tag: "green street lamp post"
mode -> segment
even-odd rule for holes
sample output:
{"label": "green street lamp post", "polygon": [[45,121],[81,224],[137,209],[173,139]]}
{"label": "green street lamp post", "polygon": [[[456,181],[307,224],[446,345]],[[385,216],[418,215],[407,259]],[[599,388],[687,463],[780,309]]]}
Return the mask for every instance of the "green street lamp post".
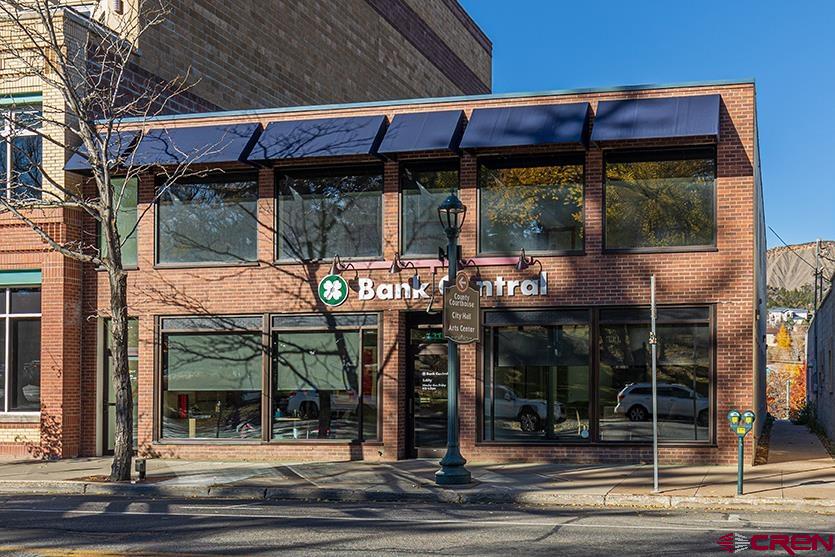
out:
{"label": "green street lamp post", "polygon": [[[443,486],[468,484],[471,480],[470,472],[465,468],[466,460],[461,454],[459,444],[458,392],[459,388],[459,361],[458,346],[456,342],[448,339],[448,367],[447,390],[448,405],[447,428],[447,444],[445,456],[440,461],[441,469],[436,472],[436,483]],[[466,208],[455,194],[450,194],[438,208],[438,215],[448,240],[447,252],[448,268],[448,276],[445,288],[455,284],[458,264],[458,239],[466,214]]]}

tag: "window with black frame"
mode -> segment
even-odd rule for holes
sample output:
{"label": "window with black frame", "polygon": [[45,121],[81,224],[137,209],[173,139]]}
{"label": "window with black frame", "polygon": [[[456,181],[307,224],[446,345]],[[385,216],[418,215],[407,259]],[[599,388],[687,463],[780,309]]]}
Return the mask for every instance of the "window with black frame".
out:
{"label": "window with black frame", "polygon": [[716,157],[714,148],[685,150],[641,152],[614,152],[606,154],[605,205],[605,244],[607,249],[647,249],[714,246],[716,225],[715,200]]}
{"label": "window with black frame", "polygon": [[161,438],[166,439],[261,439],[261,407],[263,366],[262,321],[260,317],[162,318],[162,401]]}
{"label": "window with black frame", "polygon": [[484,316],[490,341],[489,363],[486,367],[484,415],[485,439],[499,441],[580,441],[589,439],[590,395],[590,346],[588,310],[570,311],[489,312]]}
{"label": "window with black frame", "polygon": [[[657,402],[659,439],[666,441],[708,441],[709,426],[712,415],[711,398],[712,365],[709,308],[659,308],[657,320]],[[650,318],[648,309],[613,309],[600,311],[599,328],[599,375],[598,406],[600,437],[602,441],[646,442],[652,440],[651,353],[649,342]]]}
{"label": "window with black frame", "polygon": [[518,253],[521,248],[530,252],[567,251],[583,250],[584,167],[582,157],[572,157],[564,159],[545,161],[506,159],[486,160],[479,163],[478,179],[480,191],[479,212],[480,218],[479,229],[480,253]]}
{"label": "window with black frame", "polygon": [[378,257],[382,255],[382,203],[383,181],[382,168],[348,168],[284,173],[278,178],[277,259],[301,261],[329,259],[337,255],[341,257]]}
{"label": "window with black frame", "polygon": [[309,440],[316,439],[369,440],[378,439],[379,363],[377,321],[377,315],[314,315],[310,316],[274,316],[273,321],[272,345],[273,353],[272,435],[273,440]]}
{"label": "window with black frame", "polygon": [[42,161],[42,138],[39,131],[43,117],[40,105],[20,105],[0,109],[4,113],[0,128],[0,196],[10,199],[22,200],[42,198],[42,177],[41,167]]}
{"label": "window with black frame", "polygon": [[162,188],[157,206],[157,262],[163,264],[222,263],[237,263],[257,260],[257,214],[258,186],[254,175],[237,175],[225,174],[197,180],[188,179],[172,184],[162,184],[158,187]]}
{"label": "window with black frame", "polygon": [[0,288],[0,412],[40,412],[41,385],[41,288]]}
{"label": "window with black frame", "polygon": [[404,165],[401,172],[401,254],[411,256],[436,256],[438,248],[446,245],[447,239],[438,217],[438,207],[449,194],[457,193],[459,185],[459,175],[457,163],[429,166],[423,165]]}

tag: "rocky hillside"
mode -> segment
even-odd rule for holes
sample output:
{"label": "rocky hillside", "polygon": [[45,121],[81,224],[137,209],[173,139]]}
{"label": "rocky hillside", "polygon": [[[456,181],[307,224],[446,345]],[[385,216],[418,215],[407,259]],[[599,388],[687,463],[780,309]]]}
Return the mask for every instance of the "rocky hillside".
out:
{"label": "rocky hillside", "polygon": [[[767,257],[767,279],[769,288],[780,288],[791,291],[807,288],[813,288],[813,268],[801,261],[800,257],[813,266],[815,261],[815,242],[797,244],[790,247],[776,247],[768,250]],[[821,263],[825,271],[825,276],[831,277],[835,269],[835,241],[822,241],[822,253],[827,257],[821,258]]]}

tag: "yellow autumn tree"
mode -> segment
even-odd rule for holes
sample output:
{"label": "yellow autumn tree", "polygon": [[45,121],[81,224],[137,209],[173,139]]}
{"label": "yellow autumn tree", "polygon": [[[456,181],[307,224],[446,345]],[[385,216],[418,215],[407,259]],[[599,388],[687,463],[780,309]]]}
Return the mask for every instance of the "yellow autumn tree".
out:
{"label": "yellow autumn tree", "polygon": [[775,338],[776,343],[778,347],[784,350],[790,350],[792,346],[792,342],[791,337],[788,332],[784,324],[780,328]]}

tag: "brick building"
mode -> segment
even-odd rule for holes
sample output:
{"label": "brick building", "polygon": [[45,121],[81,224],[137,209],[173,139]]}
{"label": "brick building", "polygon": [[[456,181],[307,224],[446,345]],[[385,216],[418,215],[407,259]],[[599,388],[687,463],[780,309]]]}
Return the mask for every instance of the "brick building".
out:
{"label": "brick building", "polygon": [[[446,346],[441,325],[439,283],[446,269],[436,250],[446,242],[436,213],[439,202],[454,191],[468,209],[459,242],[465,269],[481,293],[480,342],[461,346],[460,418],[463,455],[475,461],[542,460],[581,462],[634,462],[651,460],[649,405],[649,278],[657,279],[660,453],[662,462],[733,462],[737,443],[724,418],[730,409],[763,411],[765,322],[763,214],[759,172],[754,84],[747,82],[492,95],[192,115],[146,122],[132,156],[164,164],[172,146],[185,158],[200,141],[223,145],[207,160],[192,161],[209,171],[206,177],[167,185],[151,174],[139,179],[132,218],[144,213],[135,235],[135,269],[129,272],[129,306],[135,332],[131,349],[137,380],[137,438],[140,455],[187,458],[305,460],[340,459],[395,459],[442,454],[446,420]],[[60,389],[42,379],[43,396],[55,390],[78,409],[78,455],[107,452],[108,416],[104,335],[109,304],[106,275],[91,268],[62,275],[63,288],[42,290],[44,331],[65,331],[71,321],[82,334],[44,335],[44,360],[57,361],[80,352],[79,375],[60,375]]]}
{"label": "brick building", "polygon": [[[94,2],[69,0],[54,15],[59,39],[72,59],[92,29],[97,34],[104,29],[138,43],[137,56],[128,69],[128,86],[138,91],[187,74],[194,87],[171,100],[167,112],[190,113],[254,107],[480,93],[491,91],[491,43],[455,0],[412,1],[408,0],[323,2],[297,2],[283,0],[236,2],[234,11],[222,1],[172,2],[165,21],[137,38],[130,34],[150,16],[138,10],[136,0]],[[3,402],[0,406],[0,455],[41,455],[72,456],[91,451],[82,447],[84,389],[81,356],[87,352],[81,330],[83,317],[81,307],[83,271],[80,265],[48,250],[30,229],[5,211],[0,211],[0,291],[6,296],[0,333],[0,371]],[[8,183],[25,192],[28,181],[48,192],[76,184],[78,177],[62,172],[69,155],[61,146],[77,144],[62,124],[70,120],[59,92],[47,86],[6,50],[0,57],[0,108],[3,112],[0,195],[15,197]],[[30,213],[35,222],[63,241],[78,241],[84,227],[79,214],[70,209],[49,209]],[[40,132],[30,132],[16,122],[43,120]],[[37,27],[37,16],[24,10],[17,16]],[[0,22],[6,40],[16,32]],[[28,296],[26,312],[20,313],[20,300]]]}
{"label": "brick building", "polygon": [[830,439],[835,438],[835,366],[833,362],[833,351],[835,351],[835,296],[830,289],[815,312],[807,333],[806,344],[807,380],[806,385],[809,404],[814,408],[815,418]]}

